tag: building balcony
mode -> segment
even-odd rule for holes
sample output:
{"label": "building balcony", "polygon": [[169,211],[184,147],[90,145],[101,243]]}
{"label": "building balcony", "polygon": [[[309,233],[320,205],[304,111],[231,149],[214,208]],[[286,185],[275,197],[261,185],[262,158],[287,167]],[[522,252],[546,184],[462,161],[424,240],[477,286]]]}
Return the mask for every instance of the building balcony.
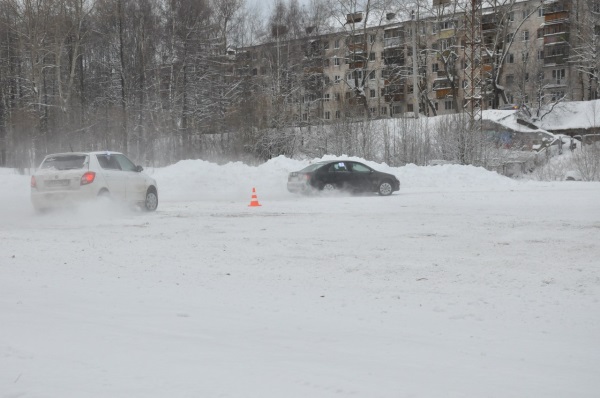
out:
{"label": "building balcony", "polygon": [[457,34],[456,33],[454,29],[447,29],[445,30],[441,30],[439,33],[437,38],[441,40],[442,39],[448,39],[453,37]]}
{"label": "building balcony", "polygon": [[404,66],[405,64],[405,60],[403,56],[392,56],[388,57],[384,57],[384,64],[387,65]]}
{"label": "building balcony", "polygon": [[546,24],[563,22],[568,20],[569,18],[569,11],[568,11],[560,10],[562,11],[558,11],[550,13],[545,13],[544,16],[544,20]]}
{"label": "building balcony", "polygon": [[560,34],[555,34],[548,36],[544,36],[544,45],[547,45],[559,43],[563,43],[568,42],[569,38],[569,34],[567,33],[564,33]]}
{"label": "building balcony", "polygon": [[401,47],[403,43],[403,41],[401,37],[392,37],[390,38],[384,38],[384,48]]}
{"label": "building balcony", "polygon": [[355,61],[350,63],[349,66],[350,69],[361,69],[364,67],[365,63],[364,61]]}
{"label": "building balcony", "polygon": [[544,57],[544,66],[555,65],[560,65],[565,64],[567,63],[568,55],[562,54],[558,55],[549,55]]}
{"label": "building balcony", "polygon": [[567,86],[568,83],[566,78],[561,78],[557,79],[550,79],[545,81],[545,84],[546,88],[552,88],[563,87]]}
{"label": "building balcony", "polygon": [[384,101],[388,103],[393,102],[400,102],[405,100],[405,97],[403,93],[398,93],[394,94],[385,94],[384,97]]}
{"label": "building balcony", "polygon": [[452,94],[452,89],[450,88],[440,88],[436,90],[435,91],[436,95],[436,99],[442,99],[446,98]]}
{"label": "building balcony", "polygon": [[309,67],[305,67],[304,70],[304,74],[322,74],[323,72],[323,67],[319,66],[313,66]]}
{"label": "building balcony", "polygon": [[481,26],[481,27],[483,33],[488,32],[493,32],[497,30],[497,22],[495,16],[492,14],[488,15],[484,15],[482,19]]}
{"label": "building balcony", "polygon": [[347,45],[349,52],[354,53],[362,53],[366,52],[367,47],[366,43],[350,43]]}

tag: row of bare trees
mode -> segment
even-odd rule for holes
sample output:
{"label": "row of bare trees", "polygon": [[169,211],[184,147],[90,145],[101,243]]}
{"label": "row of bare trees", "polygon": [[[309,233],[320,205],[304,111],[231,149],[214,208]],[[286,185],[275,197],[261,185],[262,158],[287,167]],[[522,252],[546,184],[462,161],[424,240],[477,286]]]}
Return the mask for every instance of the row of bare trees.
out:
{"label": "row of bare trees", "polygon": [[151,161],[159,156],[170,160],[190,156],[203,145],[211,146],[212,142],[205,143],[194,137],[222,130],[224,111],[237,99],[237,82],[229,78],[233,73],[227,54],[227,37],[231,35],[243,10],[242,0],[169,0],[0,0],[0,165],[20,165],[39,160],[40,155],[50,151],[86,149],[117,149],[132,153],[142,161]]}
{"label": "row of bare trees", "polygon": [[[368,133],[368,120],[375,117],[367,105],[370,76],[377,71],[369,69],[373,33],[382,33],[390,11],[407,20],[416,15],[414,29],[419,75],[416,89],[421,112],[435,116],[430,70],[434,59],[446,74],[453,101],[457,102],[461,64],[460,17],[465,11],[458,2],[440,1],[445,7],[433,6],[429,1],[371,0],[311,0],[302,4],[297,0],[276,0],[262,10],[238,0],[0,0],[0,166],[30,166],[47,152],[92,149],[124,150],[141,163],[162,164],[189,157],[243,159],[316,153],[343,148],[346,154],[388,153],[387,158],[402,159],[392,148],[404,147],[396,141],[382,141],[376,149]],[[549,101],[541,66],[534,55],[517,54],[523,69],[507,87],[505,67],[512,43],[518,37],[520,25],[513,23],[512,15],[518,8],[524,21],[537,12],[542,3],[521,9],[516,0],[498,0],[485,4],[495,12],[485,14],[483,23],[493,23],[495,35],[486,39],[483,47],[485,62],[492,66],[486,77],[486,85],[495,105],[535,98],[541,107]],[[348,119],[311,120],[312,129],[326,136],[316,140],[294,129],[298,124],[288,109],[298,107],[298,114],[323,98],[324,89],[335,82],[328,81],[318,67],[322,57],[310,57],[315,36],[336,31],[354,39],[344,43],[345,62],[352,66],[341,82],[350,90],[353,102],[364,105],[363,133],[349,127]],[[575,39],[570,60],[590,83],[586,87],[589,99],[597,98],[598,52],[595,30],[596,13],[581,13],[571,32]],[[456,31],[442,46],[428,47],[422,32],[447,21]],[[238,49],[265,44],[260,80],[253,76],[251,55]],[[412,78],[412,68],[407,64],[388,71],[390,81]],[[348,23],[347,16],[361,11],[362,24]],[[452,109],[460,113],[461,104],[455,103]],[[451,156],[443,151],[430,156]],[[393,137],[409,137],[403,132]],[[384,54],[392,59],[398,54]],[[331,128],[321,128],[326,122]],[[413,161],[427,162],[417,157]],[[555,102],[565,98],[551,98]]]}

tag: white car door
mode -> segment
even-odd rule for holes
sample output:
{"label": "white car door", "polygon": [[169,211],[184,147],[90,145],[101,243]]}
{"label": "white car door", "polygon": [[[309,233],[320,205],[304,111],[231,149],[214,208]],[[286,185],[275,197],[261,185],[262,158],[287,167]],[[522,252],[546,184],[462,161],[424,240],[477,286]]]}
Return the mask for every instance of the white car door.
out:
{"label": "white car door", "polygon": [[147,183],[146,176],[138,171],[136,165],[128,158],[122,154],[116,154],[115,157],[119,163],[123,174],[125,174],[127,178],[126,189],[126,200],[133,202],[140,202],[145,200],[145,198],[147,187]]}
{"label": "white car door", "polygon": [[96,156],[101,168],[101,172],[107,184],[110,195],[115,198],[122,200],[126,198],[127,175],[121,170],[121,166],[116,158],[117,154],[107,153],[105,154],[97,154]]}

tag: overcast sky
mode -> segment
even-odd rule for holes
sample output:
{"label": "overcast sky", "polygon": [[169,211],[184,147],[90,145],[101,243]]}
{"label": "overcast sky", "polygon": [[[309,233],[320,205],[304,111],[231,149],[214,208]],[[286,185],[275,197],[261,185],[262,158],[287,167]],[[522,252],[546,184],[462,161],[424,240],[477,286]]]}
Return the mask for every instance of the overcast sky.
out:
{"label": "overcast sky", "polygon": [[[263,12],[264,13],[270,12],[270,10],[272,10],[276,0],[246,0],[248,5],[254,7],[260,8]],[[298,1],[301,6],[304,5],[308,5],[310,2],[310,0],[298,0]],[[283,0],[286,1],[289,5],[289,0]]]}

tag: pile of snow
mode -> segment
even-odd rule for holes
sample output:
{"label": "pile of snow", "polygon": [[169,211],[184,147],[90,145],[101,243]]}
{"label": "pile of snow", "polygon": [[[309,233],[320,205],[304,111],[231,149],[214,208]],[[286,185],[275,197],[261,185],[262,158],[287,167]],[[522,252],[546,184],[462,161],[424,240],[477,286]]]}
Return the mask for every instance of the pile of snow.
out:
{"label": "pile of snow", "polygon": [[544,116],[543,120],[539,122],[540,127],[545,129],[554,130],[583,129],[597,128],[600,124],[600,100],[594,100],[592,101],[578,101],[564,102],[557,105],[548,115]]}
{"label": "pile of snow", "polygon": [[250,166],[240,162],[234,162],[221,165],[201,160],[185,160],[163,168],[157,168],[150,172],[157,181],[162,199],[177,201],[206,200],[235,200],[248,195],[252,188],[256,188],[263,195],[267,195],[272,198],[279,198],[291,195],[287,190],[286,184],[289,172],[300,170],[312,163],[324,160],[346,159],[362,162],[377,170],[395,175],[401,182],[401,189],[430,188],[438,188],[475,189],[479,186],[514,185],[518,182],[480,167],[455,165],[446,165],[423,167],[411,164],[403,167],[394,167],[353,157],[327,155],[321,158],[303,161],[290,159],[283,156],[276,157],[259,166]]}

